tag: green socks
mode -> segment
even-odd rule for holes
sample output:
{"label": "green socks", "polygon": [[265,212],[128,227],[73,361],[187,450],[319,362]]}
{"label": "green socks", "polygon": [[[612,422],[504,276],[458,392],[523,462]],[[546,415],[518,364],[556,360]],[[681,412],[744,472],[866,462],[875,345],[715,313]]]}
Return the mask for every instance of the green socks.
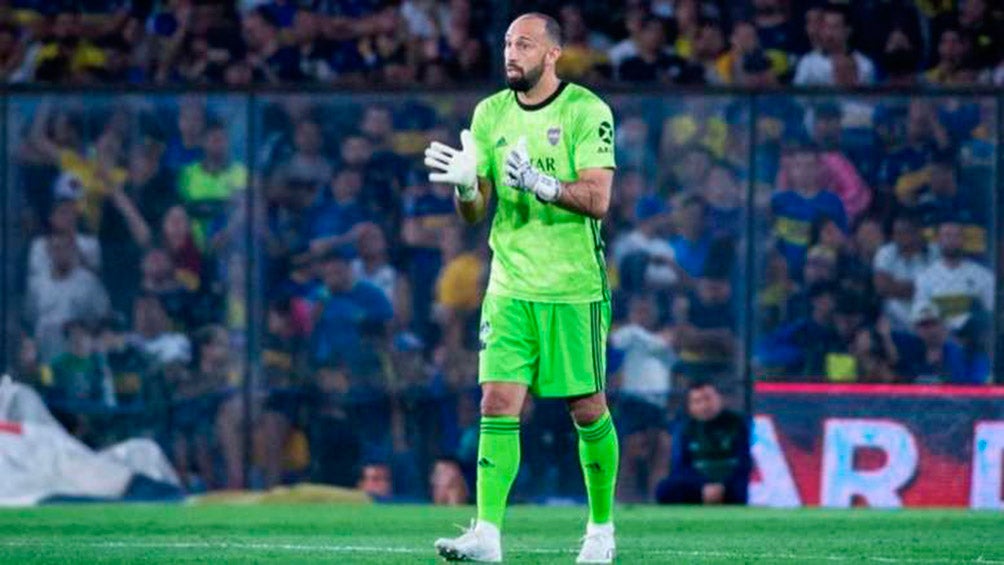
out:
{"label": "green socks", "polygon": [[591,524],[605,524],[611,521],[619,459],[619,444],[610,414],[607,412],[595,422],[583,427],[576,426],[579,436],[579,455],[587,491]]}
{"label": "green socks", "polygon": [[478,451],[477,488],[478,521],[490,522],[501,529],[508,495],[518,471],[520,462],[519,418],[509,416],[483,416],[481,419]]}

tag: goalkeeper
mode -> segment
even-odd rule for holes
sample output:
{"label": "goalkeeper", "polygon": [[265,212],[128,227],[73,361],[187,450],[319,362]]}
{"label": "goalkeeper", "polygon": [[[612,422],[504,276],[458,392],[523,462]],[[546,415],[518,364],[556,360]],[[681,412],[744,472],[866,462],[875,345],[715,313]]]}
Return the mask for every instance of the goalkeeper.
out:
{"label": "goalkeeper", "polygon": [[431,182],[453,184],[458,215],[471,224],[483,219],[493,191],[499,199],[489,238],[493,254],[489,283],[481,311],[479,377],[482,393],[477,479],[477,521],[457,539],[439,539],[435,545],[441,556],[451,560],[500,561],[502,557],[500,534],[507,498],[520,464],[519,416],[528,390],[539,397],[565,398],[579,435],[579,454],[588,494],[589,519],[578,563],[611,563],[614,556],[614,531],[611,513],[618,465],[618,442],[605,397],[605,346],[611,314],[599,222],[609,207],[614,166],[613,125],[610,108],[588,89],[558,80],[554,67],[562,52],[560,27],[552,17],[530,12],[515,19],[506,32],[504,55],[508,89],[482,100],[475,109],[470,130],[462,131],[460,150],[435,142],[424,152]]}

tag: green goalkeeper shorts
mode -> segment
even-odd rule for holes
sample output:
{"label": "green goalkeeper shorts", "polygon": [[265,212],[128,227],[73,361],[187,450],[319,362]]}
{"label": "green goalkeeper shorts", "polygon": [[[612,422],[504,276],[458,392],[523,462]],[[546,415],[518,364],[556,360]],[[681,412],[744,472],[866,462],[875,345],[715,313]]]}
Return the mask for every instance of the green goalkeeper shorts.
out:
{"label": "green goalkeeper shorts", "polygon": [[526,385],[536,397],[571,397],[593,394],[605,388],[606,342],[611,318],[610,301],[574,304],[535,302],[488,294],[483,301],[480,328],[479,382],[512,382]]}

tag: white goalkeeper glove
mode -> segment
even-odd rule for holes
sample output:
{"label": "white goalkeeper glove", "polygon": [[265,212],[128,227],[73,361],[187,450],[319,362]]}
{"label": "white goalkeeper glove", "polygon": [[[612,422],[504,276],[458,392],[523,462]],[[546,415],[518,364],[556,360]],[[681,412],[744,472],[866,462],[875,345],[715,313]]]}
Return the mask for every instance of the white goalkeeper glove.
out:
{"label": "white goalkeeper glove", "polygon": [[433,141],[425,151],[424,165],[431,171],[428,177],[431,183],[444,183],[454,185],[458,199],[465,202],[470,202],[476,200],[478,194],[477,185],[477,162],[475,145],[472,134],[467,128],[460,133],[461,143],[461,149],[457,150],[439,142]]}
{"label": "white goalkeeper glove", "polygon": [[560,196],[562,189],[560,181],[553,177],[536,170],[531,163],[526,146],[526,137],[520,137],[514,150],[510,151],[505,162],[505,169],[508,185],[514,188],[531,192],[541,200],[548,203],[556,201]]}

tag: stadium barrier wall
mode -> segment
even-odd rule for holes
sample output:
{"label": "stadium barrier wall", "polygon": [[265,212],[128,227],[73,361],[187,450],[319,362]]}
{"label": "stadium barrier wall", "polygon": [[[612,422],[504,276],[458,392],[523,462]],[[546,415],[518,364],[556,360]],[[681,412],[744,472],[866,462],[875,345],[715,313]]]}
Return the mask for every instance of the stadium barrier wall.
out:
{"label": "stadium barrier wall", "polygon": [[795,507],[802,506],[895,508],[925,506],[946,506],[1004,510],[1004,387],[851,385],[760,383],[756,386],[753,453],[755,468],[750,490],[751,504],[774,507]]}

